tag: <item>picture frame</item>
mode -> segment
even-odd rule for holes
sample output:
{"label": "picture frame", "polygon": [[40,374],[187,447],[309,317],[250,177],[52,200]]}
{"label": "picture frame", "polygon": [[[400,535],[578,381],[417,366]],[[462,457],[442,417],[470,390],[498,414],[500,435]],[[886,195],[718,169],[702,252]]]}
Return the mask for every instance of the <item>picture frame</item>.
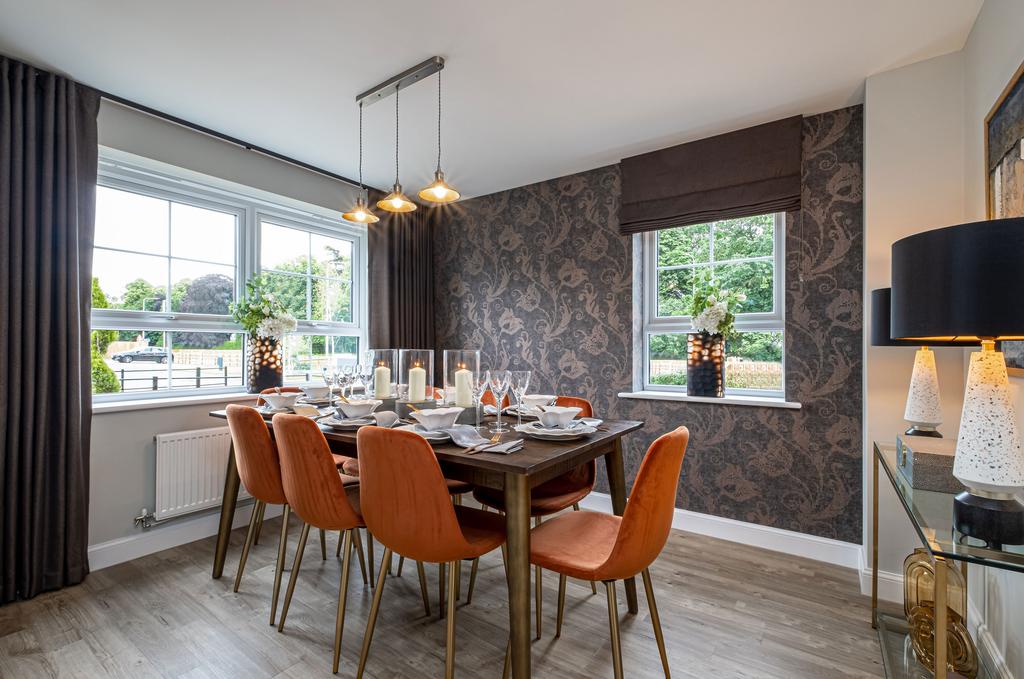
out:
{"label": "picture frame", "polygon": [[[991,108],[984,121],[984,156],[987,214],[988,219],[1024,216],[1024,62],[1017,69]],[[998,344],[1005,356],[1008,371],[1011,376],[1024,377],[1024,341],[1005,341]]]}

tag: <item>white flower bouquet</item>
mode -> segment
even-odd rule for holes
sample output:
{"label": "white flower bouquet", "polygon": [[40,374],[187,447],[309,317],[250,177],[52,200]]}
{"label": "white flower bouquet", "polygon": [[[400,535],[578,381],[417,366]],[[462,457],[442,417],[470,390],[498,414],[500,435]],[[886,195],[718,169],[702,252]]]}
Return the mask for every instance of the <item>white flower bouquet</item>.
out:
{"label": "white flower bouquet", "polygon": [[714,335],[722,334],[726,338],[734,334],[735,315],[746,298],[744,293],[720,288],[714,281],[709,270],[705,270],[695,277],[690,309],[691,325],[696,332]]}
{"label": "white flower bouquet", "polygon": [[257,277],[247,282],[245,299],[231,305],[232,318],[241,325],[253,337],[278,340],[297,327],[296,319],[289,313],[285,304],[278,299],[274,293],[266,290],[267,282],[263,277]]}

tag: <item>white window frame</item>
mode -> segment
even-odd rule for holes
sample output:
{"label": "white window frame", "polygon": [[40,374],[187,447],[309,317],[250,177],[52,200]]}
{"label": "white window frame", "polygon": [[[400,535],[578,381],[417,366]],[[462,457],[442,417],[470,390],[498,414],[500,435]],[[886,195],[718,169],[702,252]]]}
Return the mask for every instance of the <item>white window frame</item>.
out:
{"label": "white window frame", "polygon": [[[641,275],[634,280],[642,287],[636,298],[642,308],[640,339],[642,358],[637,366],[636,387],[644,391],[657,391],[685,393],[686,386],[655,384],[650,381],[649,339],[651,335],[666,334],[685,334],[693,331],[690,316],[658,316],[657,251],[657,231],[649,231],[639,235]],[[736,315],[735,329],[740,332],[776,332],[785,333],[785,213],[774,213],[773,270],[773,312],[740,313]],[[778,390],[726,388],[726,395],[784,398],[785,389],[785,351],[783,351],[783,388]],[[724,260],[715,264],[763,261],[764,257]],[[662,268],[698,268],[707,263]],[[713,261],[713,237],[710,244]]]}
{"label": "white window frame", "polygon": [[[337,335],[358,337],[360,351],[367,349],[368,311],[367,290],[368,268],[368,236],[365,226],[351,224],[343,220],[339,212],[168,165],[101,146],[97,184],[166,200],[232,213],[237,216],[238,231],[236,237],[235,300],[243,298],[246,281],[259,274],[259,226],[261,218],[312,233],[352,241],[352,322],[300,320],[294,334],[315,335]],[[110,309],[93,309],[91,319],[91,329],[132,330],[148,330],[164,332],[229,332],[246,334],[228,315],[191,314],[169,311],[158,312]],[[153,391],[135,391],[92,395],[95,403],[115,401],[171,398],[241,392],[245,384],[224,387],[170,388]]]}

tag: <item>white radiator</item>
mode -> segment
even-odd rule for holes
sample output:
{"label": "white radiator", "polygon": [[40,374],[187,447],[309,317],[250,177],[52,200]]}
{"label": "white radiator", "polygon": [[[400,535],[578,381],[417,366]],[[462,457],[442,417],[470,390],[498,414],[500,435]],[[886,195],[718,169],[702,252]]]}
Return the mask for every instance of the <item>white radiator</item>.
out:
{"label": "white radiator", "polygon": [[[161,520],[219,506],[222,501],[226,465],[229,452],[230,436],[228,427],[206,429],[160,434],[156,436],[156,498],[155,519]],[[242,487],[239,494],[239,499],[250,497]]]}

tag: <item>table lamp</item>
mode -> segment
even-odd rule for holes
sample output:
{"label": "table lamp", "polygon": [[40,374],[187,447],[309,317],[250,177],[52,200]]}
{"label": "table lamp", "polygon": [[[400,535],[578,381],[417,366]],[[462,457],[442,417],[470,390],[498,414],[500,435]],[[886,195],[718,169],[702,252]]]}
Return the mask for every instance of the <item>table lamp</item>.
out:
{"label": "table lamp", "polygon": [[1003,353],[995,351],[995,340],[1024,340],[1024,217],[969,223],[925,232],[896,241],[892,248],[891,337],[922,343],[937,341],[982,345],[971,357],[953,473],[968,490],[954,498],[954,525],[959,532],[985,541],[995,549],[1005,544],[1024,544],[1024,505],[1016,495],[1024,486],[1024,452],[1013,406]]}

